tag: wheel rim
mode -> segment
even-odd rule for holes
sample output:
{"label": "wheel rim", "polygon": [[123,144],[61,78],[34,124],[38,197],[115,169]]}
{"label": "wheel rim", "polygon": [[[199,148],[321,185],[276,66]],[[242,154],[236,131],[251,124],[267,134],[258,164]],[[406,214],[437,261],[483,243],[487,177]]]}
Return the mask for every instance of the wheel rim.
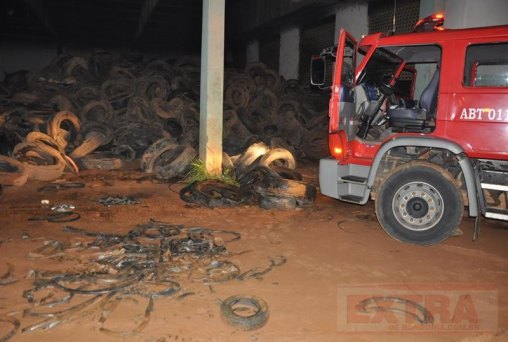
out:
{"label": "wheel rim", "polygon": [[441,220],[444,210],[444,203],[441,195],[436,188],[426,183],[420,182],[412,182],[404,185],[397,190],[393,199],[392,205],[392,209],[396,219],[403,227],[413,231],[424,231],[432,228]]}

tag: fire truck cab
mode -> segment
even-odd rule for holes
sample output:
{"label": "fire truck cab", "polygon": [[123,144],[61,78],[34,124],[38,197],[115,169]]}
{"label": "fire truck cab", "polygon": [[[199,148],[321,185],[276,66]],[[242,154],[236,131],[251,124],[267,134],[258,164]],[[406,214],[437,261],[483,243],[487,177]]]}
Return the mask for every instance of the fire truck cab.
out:
{"label": "fire truck cab", "polygon": [[[322,194],[350,203],[365,204],[370,198],[374,200],[376,215],[384,231],[399,241],[423,245],[438,244],[453,234],[460,224],[466,205],[470,217],[476,217],[473,239],[478,235],[481,215],[491,219],[508,220],[507,196],[508,190],[508,26],[450,30],[435,30],[398,35],[372,34],[358,41],[342,29],[336,46],[325,50],[311,60],[311,84],[331,91],[329,106],[329,146],[331,157],[320,160],[319,183]],[[333,66],[333,75],[326,74]],[[416,94],[415,88],[423,89]]]}

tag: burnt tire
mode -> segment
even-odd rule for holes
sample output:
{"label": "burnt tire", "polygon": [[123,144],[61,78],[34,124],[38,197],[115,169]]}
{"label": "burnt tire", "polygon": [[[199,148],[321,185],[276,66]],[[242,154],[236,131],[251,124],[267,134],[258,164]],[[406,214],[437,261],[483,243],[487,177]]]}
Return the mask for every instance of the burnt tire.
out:
{"label": "burnt tire", "polygon": [[27,182],[28,178],[28,172],[24,164],[11,157],[0,155],[0,185],[22,186]]}
{"label": "burnt tire", "polygon": [[80,130],[80,126],[81,126],[79,118],[76,115],[69,111],[60,111],[51,117],[47,124],[47,128],[48,135],[55,140],[58,145],[59,149],[65,149],[69,142],[73,142]]}
{"label": "burnt tire", "polygon": [[258,165],[267,167],[278,166],[282,166],[294,170],[296,167],[296,162],[293,154],[289,151],[283,148],[273,148],[263,155],[260,159]]}
{"label": "burnt tire", "polygon": [[141,170],[147,173],[154,173],[154,164],[157,159],[166,151],[173,150],[178,147],[178,143],[172,138],[161,138],[155,142],[150,146],[146,149],[140,161],[140,166]]}
{"label": "burnt tire", "polygon": [[[263,327],[266,323],[269,317],[269,312],[267,303],[263,300],[257,297],[251,296],[230,296],[221,303],[220,311],[221,309],[221,316],[224,321],[233,326],[245,330],[254,330]],[[248,315],[238,314],[237,312],[244,311],[245,308],[253,309],[253,313]],[[240,307],[237,306],[244,306]]]}
{"label": "burnt tire", "polygon": [[156,179],[163,180],[167,180],[182,176],[189,167],[196,156],[196,151],[191,145],[179,145],[172,149],[170,149],[159,155],[154,161],[154,173]]}
{"label": "burnt tire", "polygon": [[59,151],[42,142],[29,143],[23,142],[18,144],[14,147],[13,154],[14,157],[23,163],[28,175],[28,179],[31,179],[43,181],[49,181],[54,180],[60,177],[66,165],[65,159]]}
{"label": "burnt tire", "polygon": [[235,173],[238,177],[244,173],[248,172],[254,162],[260,157],[267,153],[270,149],[266,144],[262,142],[251,144],[246,150],[239,158],[234,161],[234,164],[236,168]]}
{"label": "burnt tire", "polygon": [[240,189],[239,187],[216,180],[211,179],[192,183],[181,189],[180,194],[180,198],[185,202],[197,204],[211,208],[224,207],[231,207],[239,204],[243,201]]}
{"label": "burnt tire", "polygon": [[82,126],[80,135],[84,138],[80,145],[75,148],[70,155],[71,158],[81,158],[91,153],[101,146],[107,145],[112,141],[113,137],[113,132],[110,127],[105,124],[98,122],[87,121]]}
{"label": "burnt tire", "polygon": [[291,169],[284,167],[271,167],[272,170],[276,172],[279,176],[285,179],[299,181],[303,181],[303,177],[302,174],[292,169]]}
{"label": "burnt tire", "polygon": [[108,152],[96,152],[88,154],[79,160],[80,168],[88,170],[116,170],[121,168],[125,165],[120,155],[114,153]]}
{"label": "burnt tire", "polygon": [[434,245],[446,240],[458,227],[462,219],[464,207],[461,192],[454,179],[447,171],[436,165],[425,162],[413,162],[405,165],[396,170],[387,178],[378,191],[375,204],[378,220],[385,232],[398,241],[420,245]]}
{"label": "burnt tire", "polygon": [[295,198],[289,197],[282,197],[267,195],[259,195],[259,207],[263,209],[272,210],[270,209],[285,210],[294,210],[297,206],[297,202]]}

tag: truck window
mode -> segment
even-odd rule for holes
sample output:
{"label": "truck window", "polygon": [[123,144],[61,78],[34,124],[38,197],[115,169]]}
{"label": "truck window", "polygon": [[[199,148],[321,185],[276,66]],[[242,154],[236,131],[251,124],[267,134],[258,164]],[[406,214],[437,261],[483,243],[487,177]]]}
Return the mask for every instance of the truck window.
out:
{"label": "truck window", "polygon": [[411,99],[413,96],[414,73],[408,70],[404,70],[399,77],[399,78],[394,88],[394,92],[396,95],[405,99]]}
{"label": "truck window", "polygon": [[508,87],[508,43],[500,43],[496,44],[482,44],[469,46],[466,51],[466,59],[464,75],[464,86],[471,87]]}

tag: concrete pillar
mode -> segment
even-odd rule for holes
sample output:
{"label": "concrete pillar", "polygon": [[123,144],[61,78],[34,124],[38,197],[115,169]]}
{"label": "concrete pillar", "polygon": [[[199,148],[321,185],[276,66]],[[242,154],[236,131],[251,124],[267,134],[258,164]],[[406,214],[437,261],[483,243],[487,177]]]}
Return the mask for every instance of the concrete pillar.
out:
{"label": "concrete pillar", "polygon": [[199,148],[199,155],[201,159],[205,164],[208,172],[215,175],[220,175],[222,171],[222,146],[223,100],[224,56],[224,34],[225,12],[225,0],[203,0],[202,46],[201,51],[201,78],[200,101],[200,125]]}
{"label": "concrete pillar", "polygon": [[508,1],[504,0],[484,0],[480,1],[476,0],[446,0],[445,13],[446,18],[444,26],[448,28],[466,28],[487,26],[504,25],[508,24]]}
{"label": "concrete pillar", "polygon": [[246,63],[247,65],[251,63],[258,62],[259,62],[259,41],[257,40],[253,40],[255,41],[250,41],[247,46],[246,55]]}
{"label": "concrete pillar", "polygon": [[280,42],[279,65],[279,74],[283,76],[286,79],[298,79],[299,73],[300,45],[300,29],[297,27],[293,27],[285,30],[280,33]]}
{"label": "concrete pillar", "polygon": [[345,6],[338,8],[335,14],[335,41],[337,41],[338,35],[341,27],[343,28],[351,34],[357,40],[361,39],[363,35],[367,35],[369,33],[368,22],[368,3],[351,3]]}

